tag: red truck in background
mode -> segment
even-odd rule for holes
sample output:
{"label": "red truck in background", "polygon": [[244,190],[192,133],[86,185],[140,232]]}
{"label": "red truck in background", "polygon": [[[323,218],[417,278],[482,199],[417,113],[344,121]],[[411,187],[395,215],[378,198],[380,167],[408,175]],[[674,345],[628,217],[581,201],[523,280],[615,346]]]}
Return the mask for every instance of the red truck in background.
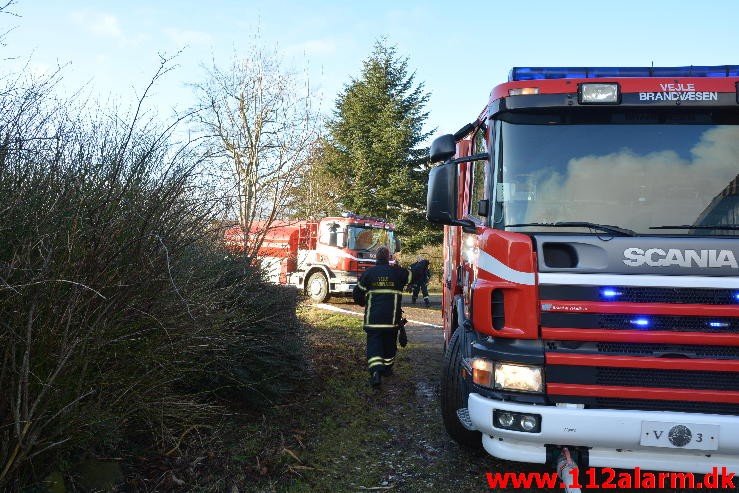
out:
{"label": "red truck in background", "polygon": [[634,468],[707,474],[715,466],[739,473],[739,130],[739,66],[697,67],[513,68],[508,82],[494,88],[482,114],[455,134],[438,137],[431,145],[431,162],[444,162],[430,171],[426,219],[445,226],[443,315],[445,347],[441,392],[442,415],[449,435],[462,444],[482,446],[494,457],[533,463],[555,463],[570,455],[580,466]]}
{"label": "red truck in background", "polygon": [[[394,225],[383,219],[355,214],[345,214],[341,217],[329,217],[316,221],[276,221],[270,225],[257,252],[256,257],[268,280],[275,283],[293,285],[302,290],[315,302],[326,302],[332,295],[350,295],[362,272],[375,264],[375,253],[379,247],[386,246],[392,254],[399,250],[400,243],[394,236]],[[227,229],[224,236],[227,247],[233,251],[243,251],[244,243],[243,230],[239,225]],[[254,225],[251,230],[257,231],[263,225]]]}

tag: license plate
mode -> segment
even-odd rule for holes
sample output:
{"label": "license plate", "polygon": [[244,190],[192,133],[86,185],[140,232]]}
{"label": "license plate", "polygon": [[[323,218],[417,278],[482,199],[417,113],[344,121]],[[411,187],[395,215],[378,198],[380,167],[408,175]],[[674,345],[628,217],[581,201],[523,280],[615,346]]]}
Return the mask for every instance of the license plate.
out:
{"label": "license plate", "polygon": [[684,449],[711,450],[718,450],[719,426],[706,424],[691,424],[668,422],[642,421],[640,445],[647,446]]}

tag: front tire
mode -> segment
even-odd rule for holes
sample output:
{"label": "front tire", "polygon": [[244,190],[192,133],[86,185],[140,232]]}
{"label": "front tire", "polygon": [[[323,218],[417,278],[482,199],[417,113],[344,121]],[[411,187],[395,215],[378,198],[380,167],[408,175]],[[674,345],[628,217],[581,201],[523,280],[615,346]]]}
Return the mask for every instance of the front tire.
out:
{"label": "front tire", "polygon": [[330,299],[329,285],[325,275],[321,272],[315,272],[308,278],[308,282],[306,286],[306,293],[313,302],[322,303]]}
{"label": "front tire", "polygon": [[464,333],[466,329],[460,328],[453,333],[445,352],[442,369],[440,396],[441,412],[445,428],[450,437],[462,446],[477,449],[481,448],[481,432],[468,430],[461,424],[457,415],[457,410],[467,407],[469,391],[462,375],[462,359],[464,358],[468,339]]}

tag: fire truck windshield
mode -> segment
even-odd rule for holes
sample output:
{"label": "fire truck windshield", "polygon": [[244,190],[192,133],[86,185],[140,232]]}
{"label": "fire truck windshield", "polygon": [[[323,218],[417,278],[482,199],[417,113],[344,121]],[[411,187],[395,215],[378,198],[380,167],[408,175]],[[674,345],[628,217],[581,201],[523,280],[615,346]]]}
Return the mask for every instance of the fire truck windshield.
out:
{"label": "fire truck windshield", "polygon": [[[738,235],[737,229],[720,225],[736,225],[739,221],[739,122],[706,114],[683,116],[681,121],[668,121],[667,114],[600,114],[587,120],[574,122],[561,116],[531,115],[503,121],[497,127],[497,146],[502,159],[497,178],[500,207],[496,208],[495,224],[513,231],[554,231],[547,224],[566,222],[612,225],[645,235],[669,232],[676,235]],[[593,231],[584,225],[581,231]]]}
{"label": "fire truck windshield", "polygon": [[395,244],[393,231],[385,229],[359,226],[360,225],[351,225],[347,227],[348,237],[347,248],[354,250],[359,250],[373,252],[382,246],[387,247],[394,254]]}

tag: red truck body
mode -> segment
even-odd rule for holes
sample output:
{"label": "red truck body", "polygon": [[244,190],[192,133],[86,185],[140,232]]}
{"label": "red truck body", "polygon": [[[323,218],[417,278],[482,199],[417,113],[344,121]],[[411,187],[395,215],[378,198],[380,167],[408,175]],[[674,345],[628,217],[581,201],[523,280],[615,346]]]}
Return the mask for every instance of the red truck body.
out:
{"label": "red truck body", "polygon": [[[375,251],[381,246],[387,246],[394,254],[399,244],[394,236],[394,225],[383,219],[346,213],[343,217],[329,217],[316,221],[278,221],[271,223],[266,232],[261,224],[252,226],[252,237],[265,236],[256,254],[256,258],[268,279],[275,283],[293,285],[304,290],[314,301],[321,302],[328,300],[333,295],[347,295],[351,293],[360,274],[375,263]],[[235,226],[227,229],[224,236],[226,244],[232,251],[243,251],[244,237],[242,227]]]}
{"label": "red truck body", "polygon": [[513,68],[509,81],[494,88],[484,112],[454,135],[439,136],[431,146],[432,161],[446,161],[430,171],[427,219],[445,225],[443,310],[445,347],[441,408],[448,433],[461,444],[482,445],[490,454],[503,459],[554,464],[564,447],[573,453],[582,466],[619,467],[706,473],[715,466],[739,473],[739,92],[739,66],[658,68]]}

